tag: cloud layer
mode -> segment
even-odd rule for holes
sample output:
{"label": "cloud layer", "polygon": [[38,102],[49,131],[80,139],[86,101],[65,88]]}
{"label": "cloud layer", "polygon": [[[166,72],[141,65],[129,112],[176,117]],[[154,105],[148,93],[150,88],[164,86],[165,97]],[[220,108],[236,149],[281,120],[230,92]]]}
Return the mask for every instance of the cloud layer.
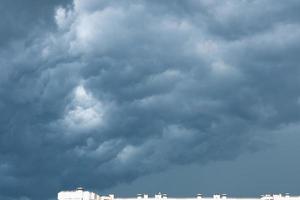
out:
{"label": "cloud layer", "polygon": [[[123,2],[117,1],[75,0],[69,4],[45,3],[44,7],[49,11],[48,16],[41,19],[42,23],[32,24],[29,19],[40,17],[43,13],[30,13],[31,6],[25,14],[24,21],[14,22],[13,14],[5,14],[12,22],[0,26],[6,29],[0,40],[5,47],[0,50],[0,134],[0,196],[7,199],[44,199],[52,197],[58,190],[83,185],[89,188],[99,190],[133,180],[140,176],[164,170],[176,165],[233,159],[242,153],[259,149],[260,143],[272,137],[272,131],[289,124],[297,124],[300,118],[299,79],[299,40],[300,36],[299,13],[300,2],[291,0],[283,2],[246,0],[208,1],[137,1]],[[10,10],[16,5],[9,5]]]}

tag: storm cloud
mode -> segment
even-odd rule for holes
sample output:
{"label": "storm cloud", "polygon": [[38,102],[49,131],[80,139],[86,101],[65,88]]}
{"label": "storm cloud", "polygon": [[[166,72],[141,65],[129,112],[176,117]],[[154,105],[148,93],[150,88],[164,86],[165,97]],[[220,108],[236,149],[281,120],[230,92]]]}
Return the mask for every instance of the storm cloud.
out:
{"label": "storm cloud", "polygon": [[[281,1],[259,0],[194,1],[121,1],[76,0],[72,2],[46,1],[38,4],[36,0],[21,4],[2,1],[1,10],[7,10],[2,15],[6,22],[1,24],[0,77],[0,197],[4,199],[43,199],[54,198],[57,191],[81,185],[96,190],[102,190],[125,182],[130,182],[141,176],[162,171],[175,166],[195,163],[204,164],[212,161],[231,160],[245,152],[259,151],[272,135],[273,131],[299,123],[300,117],[300,70],[299,66],[300,38],[300,2],[295,0]],[[19,16],[22,9],[24,17]]]}

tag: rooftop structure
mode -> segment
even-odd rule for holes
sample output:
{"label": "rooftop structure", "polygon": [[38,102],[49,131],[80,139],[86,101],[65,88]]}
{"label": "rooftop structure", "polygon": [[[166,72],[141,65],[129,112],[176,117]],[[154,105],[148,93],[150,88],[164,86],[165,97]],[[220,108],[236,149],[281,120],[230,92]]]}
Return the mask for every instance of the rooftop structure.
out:
{"label": "rooftop structure", "polygon": [[167,194],[158,193],[151,197],[147,194],[138,194],[137,197],[129,198],[116,198],[113,194],[107,195],[99,195],[93,192],[86,191],[82,188],[80,187],[75,190],[69,191],[62,191],[58,193],[58,200],[139,200],[193,200],[300,200],[300,196],[291,196],[287,193],[283,195],[281,194],[270,194],[262,195],[261,197],[253,198],[243,198],[229,197],[225,194],[216,194],[211,197],[205,197],[198,193],[195,197],[181,198],[167,197]]}

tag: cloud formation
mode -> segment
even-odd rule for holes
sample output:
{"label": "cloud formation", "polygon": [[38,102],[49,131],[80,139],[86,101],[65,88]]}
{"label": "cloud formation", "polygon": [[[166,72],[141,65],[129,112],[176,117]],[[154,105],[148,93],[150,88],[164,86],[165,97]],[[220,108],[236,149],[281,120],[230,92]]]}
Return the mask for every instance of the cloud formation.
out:
{"label": "cloud formation", "polygon": [[[0,118],[0,196],[6,199],[38,199],[52,197],[58,190],[83,185],[89,188],[99,190],[124,182],[129,182],[143,175],[164,170],[176,165],[234,159],[241,153],[258,149],[260,142],[272,136],[272,131],[288,124],[298,123],[300,118],[299,81],[299,11],[300,2],[291,0],[282,2],[246,0],[208,1],[133,1],[129,2],[88,0],[75,0],[69,4],[45,3],[49,14],[42,21],[47,25],[33,24],[26,20],[19,24],[22,28],[13,28],[13,14],[5,14],[12,20],[7,27],[0,40],[6,46],[0,50],[0,109],[2,114]],[[44,15],[38,12],[31,15],[26,12],[27,20]],[[24,29],[21,35],[8,36],[10,32],[17,32]],[[16,5],[9,5],[10,10]]]}

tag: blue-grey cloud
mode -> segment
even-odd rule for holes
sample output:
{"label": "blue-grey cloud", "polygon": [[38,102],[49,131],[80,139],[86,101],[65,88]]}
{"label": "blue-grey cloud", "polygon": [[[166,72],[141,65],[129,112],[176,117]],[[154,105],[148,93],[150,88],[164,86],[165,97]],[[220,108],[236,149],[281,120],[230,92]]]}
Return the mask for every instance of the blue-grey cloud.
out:
{"label": "blue-grey cloud", "polygon": [[[4,13],[12,22],[2,25],[7,31],[0,37],[6,46],[0,50],[0,109],[2,114],[0,118],[0,173],[2,178],[0,182],[0,194],[5,198],[29,198],[36,199],[52,197],[58,190],[82,185],[98,190],[135,179],[140,176],[164,170],[176,165],[234,159],[243,152],[257,150],[265,138],[272,136],[272,131],[287,124],[299,123],[300,104],[298,87],[300,74],[298,65],[299,39],[300,30],[298,9],[300,5],[297,1],[274,2],[268,1],[225,1],[221,3],[216,1],[135,1],[129,2],[88,0],[84,1],[75,0],[71,4],[58,6],[58,2],[43,5],[47,11],[46,17],[39,11],[29,14],[21,22],[13,18],[20,8],[10,3],[7,8],[14,14]],[[34,9],[35,1],[28,5],[22,5],[27,12]],[[30,20],[40,17],[45,24],[41,25]],[[19,35],[9,34],[21,31]],[[13,23],[21,27],[17,29]]]}
{"label": "blue-grey cloud", "polygon": [[65,6],[72,1],[68,0],[64,0],[60,1],[56,0],[47,0],[43,1],[33,0],[24,1],[18,0],[13,2],[8,0],[1,0],[0,8],[1,14],[1,19],[0,26],[1,30],[0,37],[0,46],[5,47],[11,43],[18,39],[22,39],[26,37],[35,37],[39,34],[46,29],[55,29],[55,24],[53,19],[53,15],[55,7],[61,5]]}

